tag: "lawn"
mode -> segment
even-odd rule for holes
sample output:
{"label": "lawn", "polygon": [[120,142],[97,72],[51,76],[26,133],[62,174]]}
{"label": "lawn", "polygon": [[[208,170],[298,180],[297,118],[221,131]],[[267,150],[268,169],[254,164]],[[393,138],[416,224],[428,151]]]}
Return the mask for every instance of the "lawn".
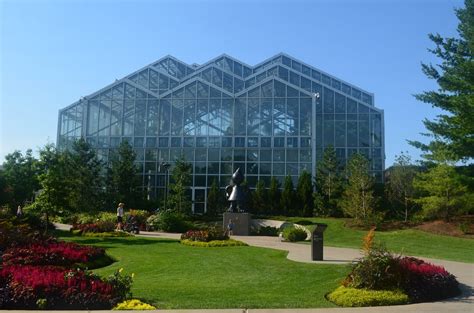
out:
{"label": "lawn", "polygon": [[[394,231],[376,231],[376,241],[383,242],[388,249],[394,252],[417,256],[442,259],[470,263],[474,263],[474,240],[470,239],[447,236],[437,235],[413,229],[405,229]],[[345,227],[343,219],[327,218],[302,218],[294,217],[285,219],[294,222],[305,220],[328,224],[328,227],[324,234],[324,243],[329,246],[340,247],[361,248],[362,240],[367,231],[357,230]]]}
{"label": "lawn", "polygon": [[107,249],[107,253],[116,258],[118,262],[94,272],[105,276],[122,267],[128,273],[136,273],[132,291],[134,296],[154,305],[160,309],[239,308],[284,308],[335,307],[323,297],[328,292],[336,288],[348,271],[348,267],[343,265],[324,265],[299,263],[288,260],[284,251],[251,247],[202,248],[181,245],[178,241],[131,237],[121,238],[97,238],[75,237],[63,232],[60,239],[99,246]]}

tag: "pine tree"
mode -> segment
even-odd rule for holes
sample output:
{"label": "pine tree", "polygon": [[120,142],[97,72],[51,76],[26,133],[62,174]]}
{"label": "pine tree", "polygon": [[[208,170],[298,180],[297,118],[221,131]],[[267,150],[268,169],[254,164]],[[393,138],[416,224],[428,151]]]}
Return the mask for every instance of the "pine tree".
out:
{"label": "pine tree", "polygon": [[454,166],[447,161],[442,161],[437,164],[425,172],[419,173],[414,180],[414,187],[418,189],[423,195],[415,201],[422,206],[423,213],[426,218],[444,218],[447,222],[454,216],[460,213],[462,208],[466,208],[473,205],[470,199],[472,196],[468,191],[467,187],[462,184],[460,175],[456,171]]}
{"label": "pine tree", "polygon": [[269,212],[267,212],[271,215],[276,215],[281,213],[280,206],[281,191],[280,190],[280,184],[276,178],[272,176],[270,183],[268,194]]}
{"label": "pine tree", "polygon": [[447,112],[438,115],[436,120],[425,120],[424,123],[433,139],[428,145],[417,142],[410,142],[429,154],[424,155],[429,159],[432,155],[428,153],[441,148],[447,148],[454,152],[457,160],[466,160],[474,157],[474,97],[473,93],[474,87],[474,0],[465,0],[465,8],[455,10],[459,21],[458,29],[459,38],[444,38],[437,34],[430,34],[429,37],[437,47],[428,50],[442,60],[436,67],[431,64],[422,64],[422,70],[427,77],[436,81],[439,86],[438,91],[429,91],[416,95],[416,99]]}
{"label": "pine tree", "polygon": [[169,199],[170,208],[176,211],[187,214],[191,214],[191,202],[189,198],[188,192],[190,187],[192,177],[191,174],[192,165],[185,161],[184,157],[180,157],[182,158],[176,160],[173,168],[171,177],[173,182],[170,186],[170,191],[171,191]]}
{"label": "pine tree", "polygon": [[325,148],[322,160],[318,164],[316,174],[316,188],[320,195],[321,204],[324,209],[322,213],[325,215],[335,216],[339,215],[338,201],[340,200],[342,189],[342,182],[340,170],[340,166],[337,160],[335,150],[331,145],[330,147]]}
{"label": "pine tree", "polygon": [[107,172],[107,186],[108,198],[112,200],[115,207],[120,202],[124,202],[128,208],[136,208],[138,204],[142,201],[142,194],[139,190],[140,183],[139,178],[139,174],[137,166],[135,165],[136,155],[130,144],[126,141],[123,141],[118,148],[118,153],[112,157],[110,169]]}
{"label": "pine tree", "polygon": [[212,183],[207,195],[207,209],[206,214],[213,217],[217,216],[220,213],[224,210],[222,198],[222,195],[223,191],[221,192],[220,190],[216,179],[213,179]]}
{"label": "pine tree", "polygon": [[389,200],[393,203],[392,207],[397,213],[401,211],[405,222],[407,222],[410,213],[414,205],[414,192],[413,181],[417,171],[411,161],[411,156],[402,153],[400,156],[396,156],[394,165],[393,166],[388,180],[385,186],[386,188]]}
{"label": "pine tree", "polygon": [[256,189],[253,194],[253,199],[254,213],[259,214],[263,214],[267,213],[268,209],[268,202],[267,191],[265,187],[265,183],[263,180],[259,180],[256,185]]}
{"label": "pine tree", "polygon": [[312,196],[313,192],[313,188],[311,176],[307,171],[303,171],[300,175],[297,186],[297,191],[296,193],[298,198],[298,202],[300,206],[300,213],[302,216],[309,217],[313,215],[313,205],[314,205]]}
{"label": "pine tree", "polygon": [[349,161],[347,172],[348,181],[344,190],[342,203],[344,212],[347,215],[367,224],[370,223],[373,217],[375,206],[375,199],[373,195],[373,179],[369,174],[369,163],[365,157],[359,154],[354,154]]}
{"label": "pine tree", "polygon": [[294,187],[292,179],[290,175],[289,175],[287,176],[286,176],[284,181],[283,190],[281,194],[280,205],[282,210],[284,214],[292,216],[297,215],[298,206],[296,205],[295,200],[295,194]]}
{"label": "pine tree", "polygon": [[74,180],[74,186],[75,186],[70,195],[72,203],[77,207],[75,210],[85,212],[91,212],[100,208],[101,204],[103,185],[103,178],[102,171],[103,165],[98,159],[95,150],[82,138],[73,143],[71,151],[67,151],[64,153],[70,153],[70,164],[68,165],[72,171],[72,175],[71,179]]}

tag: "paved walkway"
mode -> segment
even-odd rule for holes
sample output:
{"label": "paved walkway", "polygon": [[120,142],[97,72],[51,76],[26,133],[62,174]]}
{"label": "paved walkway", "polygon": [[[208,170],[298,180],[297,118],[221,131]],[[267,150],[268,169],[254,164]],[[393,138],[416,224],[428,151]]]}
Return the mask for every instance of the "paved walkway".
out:
{"label": "paved walkway", "polygon": [[[474,313],[474,264],[426,258],[422,257],[426,261],[443,266],[451,273],[455,275],[460,283],[463,292],[461,296],[447,300],[430,303],[425,303],[397,306],[353,308],[297,309],[251,309],[247,310],[243,309],[211,310],[160,310],[156,312],[169,313],[215,313],[219,312],[226,313],[316,313],[341,313],[349,312],[353,313],[364,312],[379,312],[388,313],[392,312],[397,313],[403,312],[412,313],[424,312],[428,313]],[[360,251],[356,249],[329,247],[324,247],[324,261],[311,261],[311,245],[283,242],[277,237],[251,236],[233,236],[234,239],[241,240],[252,246],[288,251],[288,259],[298,262],[332,264],[342,264],[351,262],[361,256]],[[181,234],[164,233],[160,232],[141,232],[139,236],[158,238],[179,239]],[[58,228],[68,230],[69,225],[57,225]]]}

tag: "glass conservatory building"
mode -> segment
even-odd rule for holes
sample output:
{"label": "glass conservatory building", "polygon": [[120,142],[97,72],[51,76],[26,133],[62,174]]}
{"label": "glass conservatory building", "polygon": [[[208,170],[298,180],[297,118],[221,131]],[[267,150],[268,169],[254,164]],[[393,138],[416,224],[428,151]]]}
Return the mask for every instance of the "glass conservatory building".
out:
{"label": "glass conservatory building", "polygon": [[83,137],[96,148],[100,159],[107,162],[115,152],[121,141],[127,140],[135,149],[144,189],[152,197],[163,197],[167,174],[159,164],[170,163],[181,155],[193,165],[192,199],[194,213],[204,213],[207,191],[214,179],[222,186],[227,185],[234,170],[241,167],[250,186],[254,187],[258,180],[264,180],[268,187],[272,175],[282,182],[287,174],[296,182],[300,173],[305,170],[314,173],[317,162],[322,156],[325,147],[334,146],[340,162],[346,163],[351,154],[358,152],[366,156],[370,161],[372,174],[381,182],[384,168],[384,122],[383,111],[375,107],[373,94],[341,80],[285,54],[281,53],[252,67],[225,54],[202,65],[189,65],[171,56],[167,56],[121,79],[59,111],[57,144],[61,148],[65,148],[76,139]]}

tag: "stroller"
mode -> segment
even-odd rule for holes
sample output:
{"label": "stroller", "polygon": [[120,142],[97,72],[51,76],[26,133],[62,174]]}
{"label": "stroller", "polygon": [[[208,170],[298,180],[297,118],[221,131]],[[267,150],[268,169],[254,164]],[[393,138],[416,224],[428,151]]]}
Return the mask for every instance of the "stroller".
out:
{"label": "stroller", "polygon": [[127,218],[127,220],[124,226],[124,230],[130,233],[139,234],[139,226],[135,216],[131,215]]}

